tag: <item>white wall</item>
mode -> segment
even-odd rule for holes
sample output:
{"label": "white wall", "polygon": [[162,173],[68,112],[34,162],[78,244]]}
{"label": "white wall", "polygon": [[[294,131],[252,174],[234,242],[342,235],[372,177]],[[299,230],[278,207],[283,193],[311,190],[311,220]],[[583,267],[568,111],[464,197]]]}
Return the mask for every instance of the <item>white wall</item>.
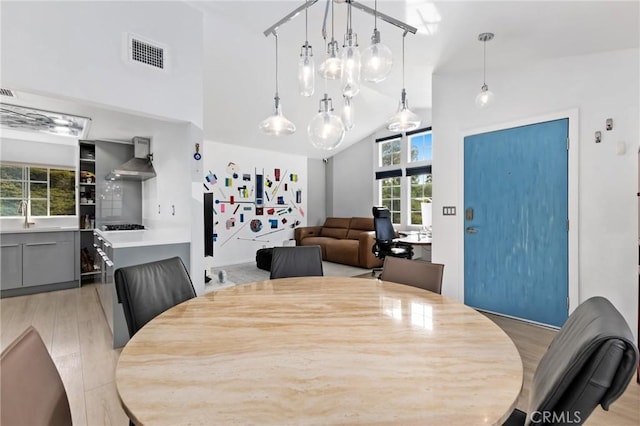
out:
{"label": "white wall", "polygon": [[[214,193],[214,233],[218,235],[217,240],[214,244],[214,256],[205,258],[207,268],[255,261],[255,254],[258,249],[265,247],[281,246],[284,242],[293,238],[295,232],[291,226],[296,221],[300,222],[298,226],[306,226],[308,216],[308,174],[306,157],[215,142],[204,141],[205,155],[202,161],[205,175],[212,173],[217,177],[217,183],[213,184],[207,183],[210,192]],[[234,194],[235,201],[250,201],[255,199],[255,192],[247,198],[240,197],[236,188],[245,184],[242,180],[242,173],[251,174],[251,181],[246,183],[248,189],[255,186],[255,169],[260,173],[264,169],[265,182],[268,177],[273,183],[271,189],[265,185],[264,189],[269,195],[271,199],[264,198],[264,215],[256,216],[254,212],[254,204],[230,204],[223,196],[227,198]],[[285,205],[277,205],[271,194],[277,185],[274,174],[275,167],[281,170],[281,180],[277,195],[284,195]],[[238,177],[230,188],[225,186],[225,178],[232,178],[232,174],[226,172],[229,162],[235,163],[239,168]],[[253,218],[262,220],[262,228],[260,232],[251,232],[249,223]],[[268,219],[279,219],[278,228],[272,231]],[[295,203],[295,192],[301,189],[302,203]],[[292,212],[280,216],[277,211],[292,206]],[[235,226],[226,229],[226,221],[233,217],[236,221]],[[292,173],[297,174],[297,182],[292,182],[288,176]],[[270,215],[266,211],[272,206],[277,213]],[[239,214],[244,213],[244,222],[240,222]],[[286,225],[281,222],[282,218],[288,219]],[[220,203],[226,205],[223,213]],[[245,211],[243,207],[251,207],[250,211]],[[239,205],[239,211],[233,213]],[[287,184],[287,190],[283,187]]]}
{"label": "white wall", "polygon": [[[635,333],[637,329],[638,307],[637,244],[638,213],[636,200],[638,167],[637,156],[639,141],[639,50],[634,49],[566,58],[509,69],[490,69],[491,80],[487,82],[496,95],[496,103],[488,110],[477,110],[473,101],[481,83],[479,72],[433,75],[434,211],[433,260],[447,265],[443,286],[443,294],[464,300],[463,265],[463,218],[460,213],[463,205],[463,135],[471,129],[492,126],[578,108],[579,138],[571,141],[573,147],[579,146],[579,246],[572,254],[579,261],[579,302],[596,295],[607,297],[623,314]],[[458,206],[458,216],[443,217],[440,210],[443,205]],[[620,156],[616,153],[617,142],[624,142],[627,151]],[[605,131],[606,118],[614,118],[614,131]],[[594,143],[594,133],[602,130],[603,141],[599,144]]]}
{"label": "white wall", "polygon": [[[201,12],[182,2],[72,2],[60,1],[2,2],[1,29],[2,87],[82,100],[161,117],[191,121],[202,128],[202,65],[203,25]],[[167,73],[142,65],[129,63],[123,60],[123,35],[130,32],[166,46],[170,62]]]}

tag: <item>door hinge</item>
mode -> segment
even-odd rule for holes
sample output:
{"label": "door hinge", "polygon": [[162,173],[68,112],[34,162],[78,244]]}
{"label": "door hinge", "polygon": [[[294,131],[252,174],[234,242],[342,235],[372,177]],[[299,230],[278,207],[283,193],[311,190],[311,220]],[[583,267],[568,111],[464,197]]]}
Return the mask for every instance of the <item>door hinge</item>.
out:
{"label": "door hinge", "polygon": [[566,227],[568,232],[570,229],[570,220],[567,220],[566,223]]}
{"label": "door hinge", "polygon": [[566,143],[566,149],[569,150],[570,146],[570,140],[571,139],[567,138]]}

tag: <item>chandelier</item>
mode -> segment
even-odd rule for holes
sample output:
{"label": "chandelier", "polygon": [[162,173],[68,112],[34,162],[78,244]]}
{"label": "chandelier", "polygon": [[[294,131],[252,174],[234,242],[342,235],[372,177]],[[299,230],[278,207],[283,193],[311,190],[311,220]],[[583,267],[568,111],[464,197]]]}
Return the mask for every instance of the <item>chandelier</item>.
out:
{"label": "chandelier", "polygon": [[[326,0],[322,31],[323,38],[327,46],[325,58],[317,69],[317,76],[327,80],[340,80],[342,100],[342,111],[335,114],[332,99],[325,90],[322,95],[318,112],[307,125],[307,133],[311,144],[318,149],[333,150],[341,144],[347,131],[354,126],[354,98],[359,93],[363,83],[375,84],[385,80],[390,73],[393,63],[392,52],[386,45],[382,44],[380,32],[377,27],[378,18],[403,30],[402,51],[403,85],[399,109],[385,124],[390,131],[407,131],[417,128],[420,124],[419,118],[409,110],[404,81],[404,40],[408,32],[414,34],[418,29],[377,10],[377,0],[373,9],[353,0]],[[316,69],[313,56],[313,50],[308,40],[308,9],[320,0],[308,0],[293,10],[263,32],[265,36],[274,35],[277,53],[277,29],[294,18],[303,11],[305,12],[305,40],[302,46],[298,63],[298,89],[300,96],[311,97],[315,92]],[[360,52],[358,38],[352,27],[351,16],[353,7],[374,16],[374,25],[370,45]],[[345,3],[347,8],[347,25],[341,52],[334,37],[334,3]],[[277,117],[279,123],[283,118],[280,108],[280,99],[277,92],[277,74],[276,76],[276,105],[274,114],[261,123],[260,129],[266,134],[275,135],[292,134],[295,130],[295,126],[287,120],[286,131],[273,131],[273,127],[264,124]],[[327,24],[330,9],[331,11],[331,40],[327,42]],[[280,123],[277,129],[282,129]]]}

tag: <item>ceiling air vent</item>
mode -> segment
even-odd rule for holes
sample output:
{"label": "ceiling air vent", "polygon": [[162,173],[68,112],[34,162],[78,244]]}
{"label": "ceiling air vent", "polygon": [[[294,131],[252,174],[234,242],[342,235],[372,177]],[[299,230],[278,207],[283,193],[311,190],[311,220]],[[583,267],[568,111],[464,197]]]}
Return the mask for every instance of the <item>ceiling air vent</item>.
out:
{"label": "ceiling air vent", "polygon": [[138,35],[129,34],[128,53],[128,59],[132,62],[146,65],[161,70],[166,70],[167,62],[167,49],[158,43],[148,41]]}
{"label": "ceiling air vent", "polygon": [[0,88],[0,95],[10,97],[16,97],[15,93],[12,90],[8,89]]}

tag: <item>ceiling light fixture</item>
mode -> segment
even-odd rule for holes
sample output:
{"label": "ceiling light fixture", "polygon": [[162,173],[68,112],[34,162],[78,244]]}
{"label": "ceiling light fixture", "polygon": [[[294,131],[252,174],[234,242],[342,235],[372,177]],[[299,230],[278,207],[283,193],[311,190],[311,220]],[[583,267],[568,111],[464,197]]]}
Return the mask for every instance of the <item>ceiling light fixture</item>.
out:
{"label": "ceiling light fixture", "polygon": [[[338,55],[339,51],[338,47],[338,43],[334,38],[334,2],[331,2],[331,42],[328,43],[327,48],[327,56],[320,66],[319,73],[324,79],[335,80],[340,78],[342,70],[342,62]],[[326,35],[325,40],[326,42]]]}
{"label": "ceiling light fixture", "polygon": [[494,93],[490,91],[486,82],[486,42],[491,41],[494,37],[494,33],[482,33],[478,35],[478,40],[483,42],[483,85],[480,92],[475,99],[476,106],[480,108],[484,108],[489,106],[493,103],[495,98]]}
{"label": "ceiling light fixture", "polygon": [[91,122],[91,118],[76,116],[68,114],[3,103],[0,106],[0,126],[4,128],[15,130],[37,132],[74,137],[80,139],[87,137]]}
{"label": "ceiling light fixture", "polygon": [[387,121],[387,129],[394,132],[406,132],[418,128],[421,122],[419,117],[409,109],[409,106],[405,88],[405,40],[407,32],[405,31],[402,37],[402,87],[401,98],[397,112]]}
{"label": "ceiling light fixture", "polygon": [[353,97],[358,94],[360,90],[361,66],[361,56],[358,47],[357,38],[357,34],[353,33],[351,18],[351,10],[352,12],[351,2],[349,2],[347,12],[347,29],[344,38],[344,42],[342,54],[342,71],[341,76],[343,96]]}
{"label": "ceiling light fixture", "polygon": [[276,136],[293,134],[296,130],[296,126],[283,115],[278,90],[278,36],[274,29],[272,33],[275,39],[275,76],[276,90],[274,100],[275,102],[274,113],[266,119],[261,122],[259,127],[262,132],[266,134]]}
{"label": "ceiling light fixture", "polygon": [[[308,97],[312,96],[314,92],[315,70],[315,66],[313,58],[313,51],[311,46],[308,41],[308,8],[305,8],[305,42],[301,49],[299,64],[299,72],[298,76],[299,82],[299,93],[303,96]],[[306,5],[308,0],[304,0]]]}
{"label": "ceiling light fixture", "polygon": [[307,128],[310,139],[313,146],[319,149],[326,150],[332,150],[338,147],[343,141],[345,134],[345,127],[342,119],[333,113],[332,99],[325,93],[323,98],[320,102],[320,108],[318,114],[312,119]]}
{"label": "ceiling light fixture", "polygon": [[362,53],[362,78],[366,81],[376,83],[385,80],[389,74],[391,70],[393,62],[391,50],[385,45],[380,42],[380,33],[377,28],[377,0],[375,1],[374,26],[373,34],[371,38],[371,45]]}
{"label": "ceiling light fixture", "polygon": [[[367,83],[383,81],[389,74],[393,62],[391,51],[380,42],[380,33],[377,28],[378,18],[403,30],[403,86],[404,88],[404,38],[408,32],[416,34],[417,28],[377,11],[377,0],[374,9],[352,0],[326,0],[323,20],[322,35],[326,44],[327,38],[326,26],[331,5],[331,40],[327,45],[327,58],[319,65],[318,74],[326,80],[336,80],[340,77],[343,101],[343,108],[340,115],[333,114],[333,107],[326,81],[324,97],[320,101],[320,107],[318,113],[307,126],[307,131],[312,144],[319,149],[331,150],[339,146],[344,138],[345,131],[354,127],[354,110],[353,97],[361,90],[361,80],[365,75]],[[305,10],[305,42],[302,48],[298,65],[299,92],[304,96],[311,96],[314,91],[312,50],[308,40],[308,9],[320,0],[305,0],[304,4],[297,7],[263,32],[265,36],[274,35],[276,39],[276,93],[275,100],[276,106],[274,115],[263,121],[259,127],[265,132],[272,135],[289,134],[295,132],[295,125],[283,117],[278,94],[278,76],[277,31],[279,27],[293,19]],[[371,46],[365,50],[364,64],[358,48],[357,37],[352,28],[352,11],[353,7],[374,16],[374,28]],[[347,28],[342,52],[339,56],[338,46],[334,36],[334,11],[335,3],[346,3],[347,11]],[[414,123],[417,117],[407,107],[406,92],[403,87],[401,107],[403,127],[407,122]],[[416,128],[420,122],[418,118]]]}

